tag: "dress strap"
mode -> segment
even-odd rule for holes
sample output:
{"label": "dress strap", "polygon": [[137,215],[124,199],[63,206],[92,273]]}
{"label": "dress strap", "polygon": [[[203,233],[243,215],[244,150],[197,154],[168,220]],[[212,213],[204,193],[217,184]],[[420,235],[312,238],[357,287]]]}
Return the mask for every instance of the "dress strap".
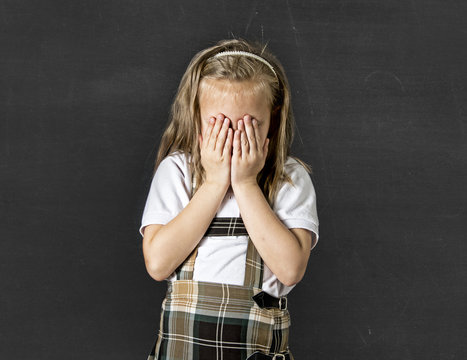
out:
{"label": "dress strap", "polygon": [[263,277],[264,265],[263,261],[252,241],[250,237],[248,237],[248,243],[245,268],[244,286],[262,288],[263,281]]}
{"label": "dress strap", "polygon": [[[199,244],[197,245],[186,259],[179,266],[175,271],[177,281],[178,280],[193,280],[193,274],[195,261],[197,254]],[[191,180],[190,199],[192,198],[195,191],[196,183],[194,178],[194,174],[192,172],[191,176]]]}
{"label": "dress strap", "polygon": [[241,217],[215,217],[211,223],[204,236],[241,236],[248,235],[248,233]]}
{"label": "dress strap", "polygon": [[193,274],[196,256],[197,256],[198,248],[198,244],[191,253],[185,260],[175,271],[177,280],[192,280],[193,278]]}
{"label": "dress strap", "polygon": [[[248,236],[248,242],[245,266],[244,286],[251,287],[262,288],[263,278],[264,264],[262,259],[248,234],[248,233],[241,217],[214,217],[204,235],[205,236]],[[186,259],[176,270],[176,276],[177,280],[192,280],[193,278],[194,267],[198,249],[199,243],[198,244]],[[193,195],[194,182],[192,177],[192,191],[191,195]]]}

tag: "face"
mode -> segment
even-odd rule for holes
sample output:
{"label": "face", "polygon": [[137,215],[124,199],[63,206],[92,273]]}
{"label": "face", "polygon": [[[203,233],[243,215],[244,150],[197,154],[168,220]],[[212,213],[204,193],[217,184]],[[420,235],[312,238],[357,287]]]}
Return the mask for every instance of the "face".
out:
{"label": "face", "polygon": [[264,145],[266,140],[270,125],[271,111],[267,95],[264,90],[259,88],[257,84],[249,81],[235,82],[224,80],[203,79],[200,88],[200,93],[199,100],[201,120],[201,134],[204,135],[210,118],[215,117],[220,113],[230,120],[230,126],[233,130],[237,130],[237,122],[245,116],[243,115],[249,115],[258,121],[259,134],[255,135],[260,138],[260,143]]}

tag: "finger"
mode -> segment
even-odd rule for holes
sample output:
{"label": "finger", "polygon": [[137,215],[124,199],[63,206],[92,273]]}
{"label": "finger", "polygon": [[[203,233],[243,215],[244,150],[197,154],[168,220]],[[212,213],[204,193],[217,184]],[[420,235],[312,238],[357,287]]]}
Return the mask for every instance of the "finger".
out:
{"label": "finger", "polygon": [[216,151],[217,149],[219,153],[222,153],[227,135],[229,127],[230,120],[226,117],[223,121],[222,127],[219,134],[217,138],[216,145]]}
{"label": "finger", "polygon": [[267,138],[264,145],[263,150],[263,154],[264,158],[266,158],[268,153],[270,139],[268,138]]}
{"label": "finger", "polygon": [[240,131],[241,130],[237,129],[234,134],[233,141],[233,157],[236,159],[241,156]]}
{"label": "finger", "polygon": [[232,147],[233,137],[233,130],[230,128],[228,128],[228,132],[227,136],[223,150],[223,155],[226,159],[227,158],[230,156]]}
{"label": "finger", "polygon": [[[214,116],[209,119],[208,126],[205,131],[204,137],[203,141],[204,141],[206,147],[209,145],[210,140],[210,136],[212,132],[214,126],[215,120]],[[205,142],[204,139],[206,140]]]}
{"label": "finger", "polygon": [[214,127],[212,131],[209,146],[212,150],[215,150],[216,148],[216,143],[218,135],[224,120],[222,115],[218,115],[216,118]]}
{"label": "finger", "polygon": [[252,151],[256,152],[257,150],[256,138],[252,124],[252,120],[250,115],[246,115],[245,117],[244,115],[244,123],[246,138],[247,139],[250,151]]}
{"label": "finger", "polygon": [[240,138],[241,154],[243,159],[249,152],[248,141],[246,137],[245,130],[244,120],[239,120],[237,124],[240,132]]}
{"label": "finger", "polygon": [[253,119],[252,122],[253,127],[255,135],[256,147],[258,149],[262,148],[261,147],[261,145],[259,135],[260,134],[258,125],[258,121],[255,119]]}

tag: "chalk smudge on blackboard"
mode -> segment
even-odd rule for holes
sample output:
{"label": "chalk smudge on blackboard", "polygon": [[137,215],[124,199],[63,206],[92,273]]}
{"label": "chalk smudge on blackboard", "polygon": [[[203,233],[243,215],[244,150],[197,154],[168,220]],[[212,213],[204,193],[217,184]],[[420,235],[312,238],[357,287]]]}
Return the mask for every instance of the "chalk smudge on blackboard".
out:
{"label": "chalk smudge on blackboard", "polygon": [[257,10],[257,0],[256,0],[253,5],[252,10],[250,14],[250,15],[249,19],[245,28],[245,35],[247,35],[249,28],[252,22],[254,17],[260,13]]}
{"label": "chalk smudge on blackboard", "polygon": [[365,77],[364,82],[366,87],[374,88],[383,86],[386,87],[391,87],[391,83],[397,82],[399,89],[402,93],[405,93],[405,88],[401,80],[398,76],[393,73],[388,71],[377,70],[370,73]]}

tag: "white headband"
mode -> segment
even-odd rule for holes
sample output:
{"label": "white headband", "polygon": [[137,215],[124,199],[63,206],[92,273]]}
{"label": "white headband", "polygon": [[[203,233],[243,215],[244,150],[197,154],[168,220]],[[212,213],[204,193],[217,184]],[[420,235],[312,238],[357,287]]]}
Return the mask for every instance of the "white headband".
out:
{"label": "white headband", "polygon": [[224,51],[217,54],[213,56],[216,58],[223,56],[234,55],[241,55],[253,58],[260,61],[269,67],[276,77],[277,79],[277,75],[272,65],[263,58],[255,54],[249,52],[241,51]]}

